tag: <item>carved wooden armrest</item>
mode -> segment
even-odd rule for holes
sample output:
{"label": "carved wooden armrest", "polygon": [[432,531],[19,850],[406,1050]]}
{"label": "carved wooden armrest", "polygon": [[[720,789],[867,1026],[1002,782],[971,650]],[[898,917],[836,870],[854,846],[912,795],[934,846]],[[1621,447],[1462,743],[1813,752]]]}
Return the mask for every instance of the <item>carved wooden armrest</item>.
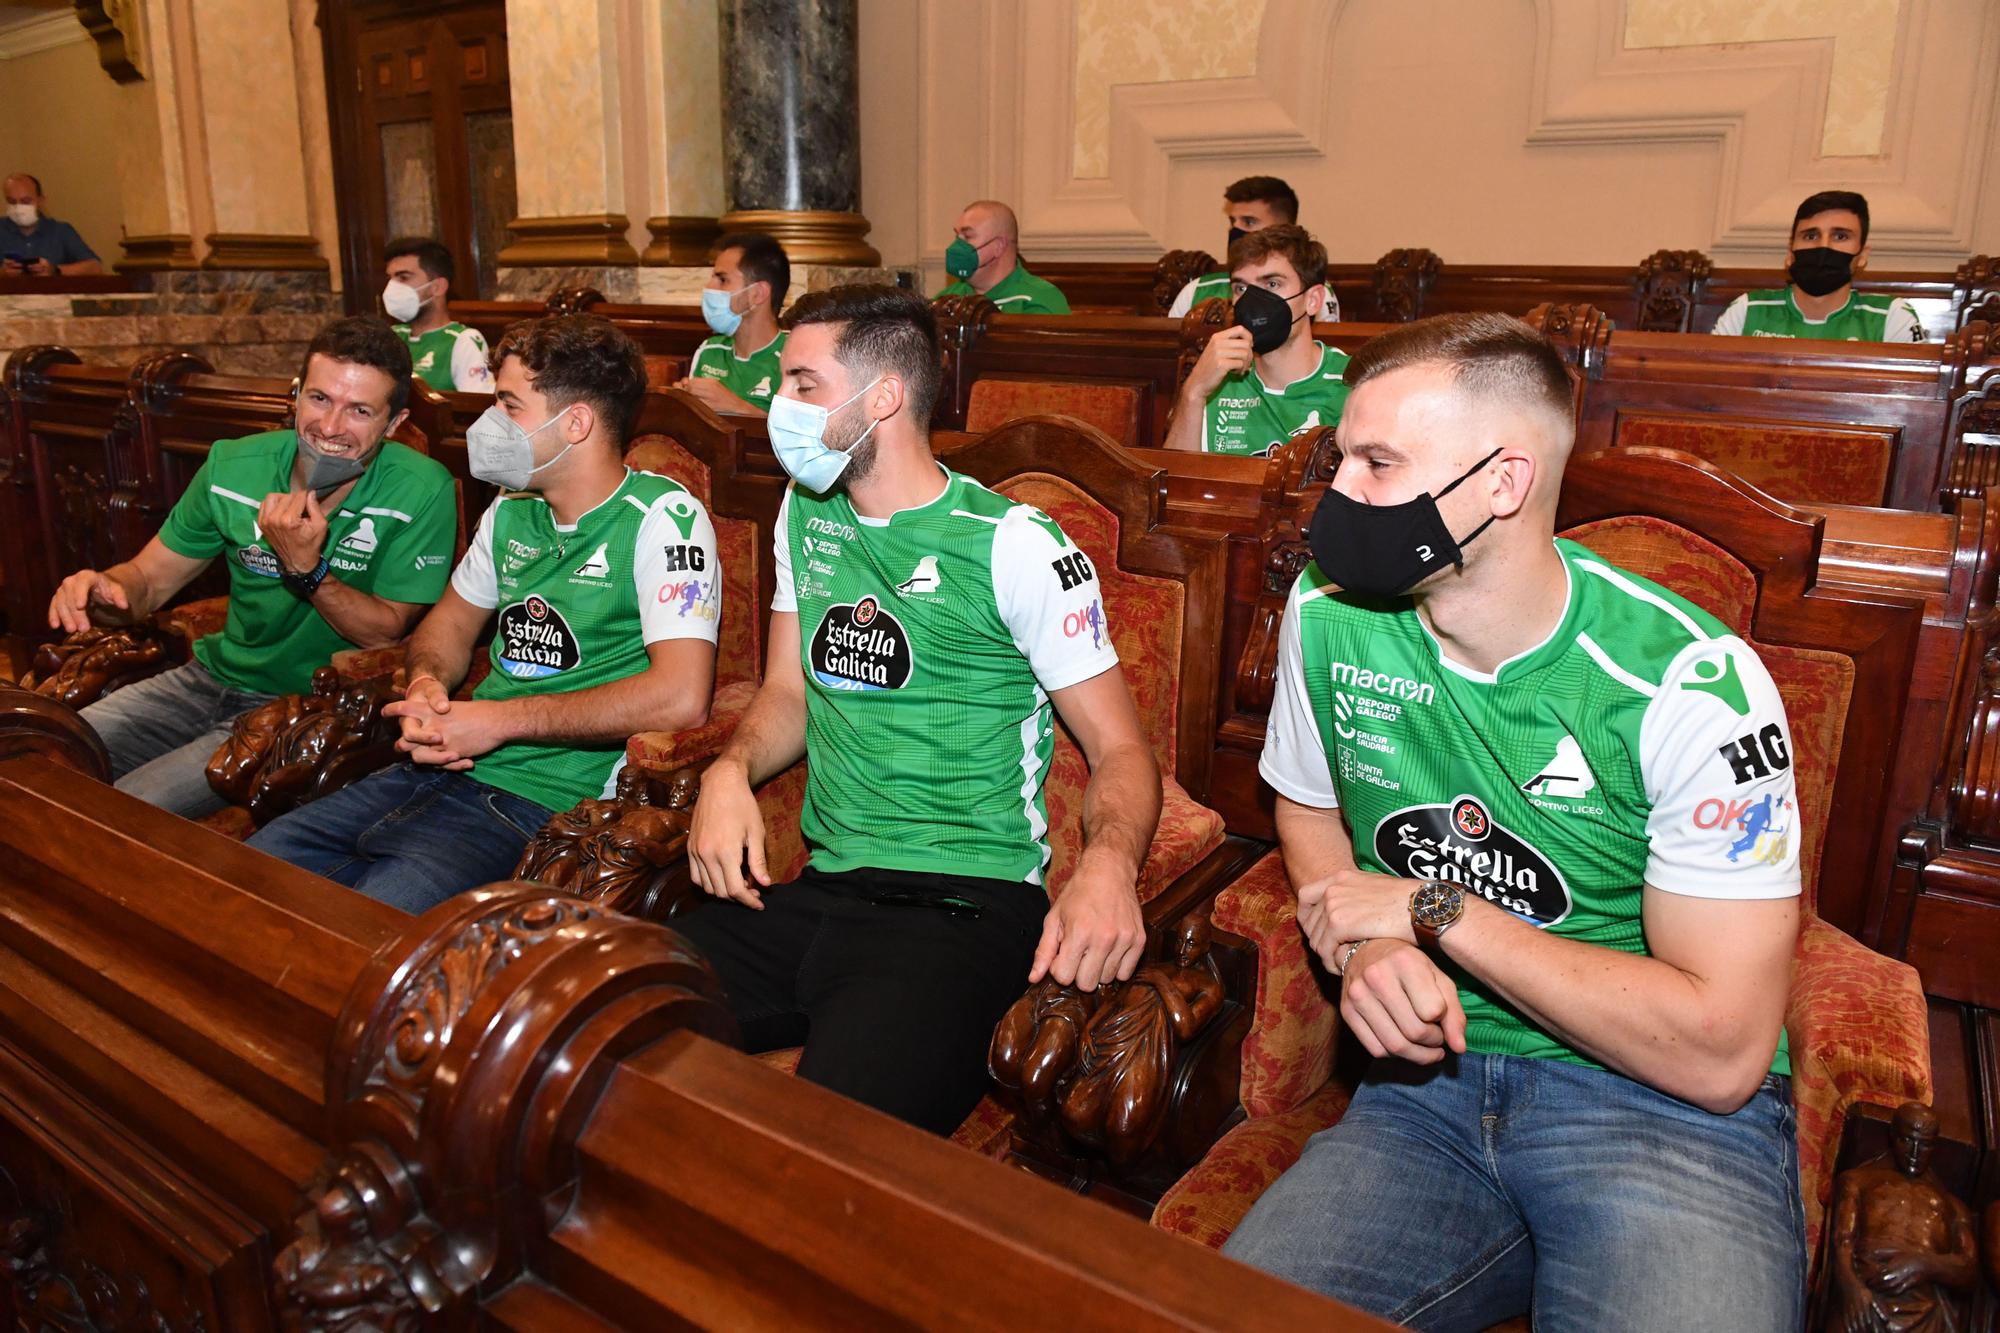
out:
{"label": "carved wooden armrest", "polygon": [[228,597],[212,597],[187,602],[158,614],[154,619],[161,628],[178,637],[184,642],[187,652],[191,654],[193,644],[202,637],[222,631],[226,623],[228,611]]}
{"label": "carved wooden armrest", "polygon": [[105,783],[110,780],[110,760],[101,739],[70,707],[54,699],[20,686],[0,681],[0,760],[28,754],[40,755]]}
{"label": "carved wooden armrest", "polygon": [[163,671],[177,660],[176,646],[157,628],[146,624],[115,627],[94,627],[70,635],[61,641],[40,645],[32,656],[30,676],[21,682],[43,696],[78,709],[88,706],[104,694]]}
{"label": "carved wooden armrest", "polygon": [[382,716],[382,708],[393,696],[387,678],[344,683],[330,666],[316,670],[311,694],[281,696],[240,716],[207,765],[210,786],[232,804],[247,807],[259,826],[305,803],[328,794],[394,761],[395,721]]}
{"label": "carved wooden armrest", "polygon": [[666,921],[701,899],[688,874],[685,839],[698,788],[697,770],[689,767],[660,777],[628,766],[621,772],[615,798],[584,800],[571,810],[553,817],[527,845],[513,878],[567,891],[602,908],[657,921]]}

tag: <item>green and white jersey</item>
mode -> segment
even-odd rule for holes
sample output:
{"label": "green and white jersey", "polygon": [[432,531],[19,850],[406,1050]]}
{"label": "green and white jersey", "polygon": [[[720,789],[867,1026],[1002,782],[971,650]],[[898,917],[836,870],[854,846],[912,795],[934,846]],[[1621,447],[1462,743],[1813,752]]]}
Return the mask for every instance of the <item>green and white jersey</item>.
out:
{"label": "green and white jersey", "polygon": [[[1032,274],[1017,261],[1016,267],[1004,278],[983,294],[1004,314],[1068,315],[1072,312],[1064,294],[1053,284]],[[978,294],[966,279],[956,279],[940,290],[937,296]]]}
{"label": "green and white jersey", "polygon": [[1711,332],[1721,335],[1777,337],[1829,340],[1890,342],[1922,342],[1927,339],[1921,319],[1907,299],[1850,290],[1848,301],[1823,320],[1809,320],[1799,311],[1789,288],[1753,291],[1737,297],[1718,318]]}
{"label": "green and white jersey", "polygon": [[[280,581],[282,570],[258,523],[259,506],[267,495],[291,491],[297,433],[284,429],[215,444],[160,529],[158,537],[173,552],[194,559],[225,558],[230,587],[225,628],[196,642],[194,655],[221,683],[246,692],[307,693],[313,671],[337,652],[356,647]],[[451,475],[442,465],[392,441],[385,442],[357,483],[331,514],[322,550],[334,578],[358,591],[410,604],[433,604],[445,588],[457,526],[455,492]]]}
{"label": "green and white jersey", "polygon": [[[1199,302],[1214,298],[1220,298],[1233,301],[1232,281],[1228,272],[1214,272],[1194,279],[1185,284],[1175,298],[1167,313],[1170,317],[1177,318],[1184,316]],[[1337,323],[1341,318],[1338,300],[1329,284],[1323,285],[1325,303],[1317,320],[1321,322]]]}
{"label": "green and white jersey", "polygon": [[[649,668],[648,644],[676,638],[716,642],[721,604],[721,573],[712,523],[703,505],[679,483],[658,474],[630,470],[613,494],[570,526],[559,525],[539,494],[502,495],[489,507],[452,578],[452,587],[472,605],[499,611],[490,651],[492,670],[474,691],[474,698],[502,700],[537,694],[569,693],[617,681]],[[471,774],[480,781],[560,812],[589,797],[611,797],[624,757],[623,741],[594,746],[516,741],[478,758]]]}
{"label": "green and white jersey", "polygon": [[[1557,542],[1569,583],[1563,619],[1546,641],[1482,675],[1447,660],[1407,598],[1373,603],[1341,593],[1311,564],[1295,585],[1282,622],[1277,680],[1260,772],[1276,791],[1307,806],[1343,809],[1360,868],[1403,877],[1449,879],[1544,930],[1589,943],[1643,955],[1642,887],[1701,898],[1770,899],[1799,894],[1799,816],[1785,713],[1778,691],[1755,652],[1706,611],[1566,540]],[[1465,971],[1447,963],[1459,985],[1471,1050],[1593,1063],[1532,1024]],[[1781,1035],[1772,1069],[1789,1073],[1789,1053]]]}
{"label": "green and white jersey", "polygon": [[734,337],[722,335],[711,336],[698,346],[690,367],[690,377],[719,380],[733,394],[754,406],[766,409],[781,382],[779,358],[788,336],[782,331],[765,346],[744,356],[736,354]]}
{"label": "green and white jersey", "polygon": [[1318,365],[1299,380],[1274,388],[1265,384],[1256,366],[1227,376],[1204,407],[1201,445],[1203,452],[1260,457],[1289,438],[1338,423],[1348,393],[1343,374],[1349,358],[1343,351],[1315,342],[1321,353]]}
{"label": "green and white jersey", "polygon": [[495,389],[486,340],[479,331],[456,321],[421,335],[412,336],[409,324],[396,324],[393,329],[408,342],[415,375],[437,390],[493,393]]}
{"label": "green and white jersey", "polygon": [[1040,884],[1049,853],[1043,786],[1053,747],[1051,694],[1116,666],[1098,580],[1090,561],[1048,516],[943,468],[947,484],[936,500],[882,519],[862,518],[841,489],[822,497],[792,486],[775,526],[776,611],[797,613],[806,688],[808,781],[801,826],[816,868],[834,873],[864,867],[928,871]]}

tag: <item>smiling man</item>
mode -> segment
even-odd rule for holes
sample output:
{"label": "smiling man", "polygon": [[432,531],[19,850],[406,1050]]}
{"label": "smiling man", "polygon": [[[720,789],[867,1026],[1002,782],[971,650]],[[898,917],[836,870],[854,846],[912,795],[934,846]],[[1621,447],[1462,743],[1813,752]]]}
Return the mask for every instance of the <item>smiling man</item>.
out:
{"label": "smiling man", "polygon": [[[720,608],[720,569],[712,523],[699,501],[673,479],[625,466],[622,448],[646,388],[642,355],[632,341],[601,317],[564,315],[511,326],[495,350],[496,403],[466,432],[470,470],[504,491],[484,514],[450,585],[410,640],[406,697],[384,709],[399,721],[407,760],[271,822],[249,844],[407,911],[418,912],[468,888],[509,877],[527,842],[555,812],[614,792],[627,738],[637,731],[684,729],[707,719]],[[490,671],[466,701],[449,695],[467,676],[477,641],[491,622]]]}
{"label": "smiling man", "polygon": [[1788,288],[1748,291],[1725,308],[1711,331],[1720,335],[1898,342],[1923,342],[1926,334],[1915,308],[1904,298],[1856,292],[1853,280],[1868,264],[1869,207],[1864,195],[1847,191],[1825,191],[1806,198],[1797,208],[1787,255]]}
{"label": "smiling man", "polygon": [[49,626],[67,631],[140,621],[166,604],[219,555],[227,562],[230,590],[226,627],[196,643],[193,662],[108,695],[82,713],[108,745],[116,786],[153,804],[195,818],[224,804],[207,784],[204,767],[238,715],[278,694],[306,692],[313,672],[340,649],[392,645],[444,589],[456,525],[453,482],[443,466],[385,438],[404,420],[412,370],[403,341],[375,319],[349,318],[328,325],[310,343],[301,373],[295,428],[215,444],[159,532],[135,558],[102,571],[81,569],[64,580],[50,603]]}

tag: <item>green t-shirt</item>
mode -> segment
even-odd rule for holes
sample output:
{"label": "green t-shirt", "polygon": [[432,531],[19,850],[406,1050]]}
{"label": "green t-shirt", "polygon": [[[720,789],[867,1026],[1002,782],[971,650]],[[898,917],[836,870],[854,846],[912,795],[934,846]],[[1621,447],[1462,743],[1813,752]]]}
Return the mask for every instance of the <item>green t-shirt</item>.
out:
{"label": "green t-shirt", "polygon": [[[1406,597],[1380,604],[1346,596],[1310,564],[1295,586],[1282,622],[1277,680],[1260,772],[1276,791],[1307,806],[1342,809],[1360,868],[1405,877],[1447,879],[1557,935],[1643,955],[1642,885],[1684,896],[1746,900],[1791,897],[1800,893],[1798,809],[1785,708],[1756,652],[1711,615],[1669,591],[1613,566],[1574,542],[1558,541],[1569,587],[1564,617],[1549,638],[1486,675],[1449,663]],[[1594,1064],[1530,1022],[1479,981],[1447,962],[1460,987],[1470,1050]],[[1772,1071],[1789,1073],[1789,1050],[1781,1033]]]}
{"label": "green t-shirt", "polygon": [[816,868],[834,873],[864,867],[928,871],[1040,884],[1049,853],[1043,789],[1053,745],[1052,693],[1095,676],[1117,664],[1092,563],[1048,516],[943,468],[946,485],[935,500],[880,521],[858,517],[843,489],[821,497],[792,485],[781,508],[774,539],[777,586],[772,610],[797,613],[807,697],[808,783],[801,825]]}
{"label": "green t-shirt", "polygon": [[1850,341],[1924,342],[1926,335],[1920,316],[1905,298],[1851,291],[1847,301],[1822,321],[1809,320],[1799,311],[1789,287],[1781,289],[1752,291],[1738,297],[1722,313],[1712,331],[1717,334]]}
{"label": "green t-shirt", "polygon": [[1303,378],[1273,389],[1265,384],[1255,366],[1227,376],[1208,401],[1203,412],[1202,451],[1210,453],[1261,457],[1289,438],[1338,422],[1349,390],[1342,377],[1349,358],[1343,351],[1315,342],[1321,353],[1320,363]]}
{"label": "green t-shirt", "polygon": [[689,372],[691,377],[719,380],[731,392],[752,405],[766,409],[781,383],[780,356],[788,335],[781,330],[766,346],[745,356],[736,355],[733,336],[713,335],[697,347]]}
{"label": "green t-shirt", "polygon": [[[224,554],[231,584],[225,629],[198,641],[194,655],[220,682],[246,692],[299,693],[309,692],[312,673],[336,652],[355,647],[282,583],[280,566],[256,520],[265,496],[290,490],[297,447],[296,432],[287,429],[215,444],[158,532],[162,543],[180,555],[205,560]],[[457,525],[453,480],[444,466],[395,442],[386,442],[338,509],[330,515],[323,549],[332,576],[356,590],[391,600],[417,604],[435,603],[445,587]]]}
{"label": "green t-shirt", "polygon": [[[624,679],[650,667],[647,644],[681,637],[716,642],[721,602],[720,569],[713,526],[704,506],[678,483],[658,474],[630,470],[613,494],[569,527],[559,526],[539,494],[503,494],[489,507],[452,578],[452,587],[473,606],[499,610],[490,651],[491,671],[473,692],[476,699],[508,700],[536,694],[573,692]],[[626,748],[621,740],[597,745],[515,741],[476,759],[472,777],[560,812],[586,798],[612,796]]]}
{"label": "green t-shirt", "polygon": [[[994,302],[1002,314],[1067,315],[1072,312],[1064,294],[1053,284],[1032,274],[1018,260],[1016,268],[982,295]],[[966,279],[956,279],[940,290],[937,295],[979,295]]]}
{"label": "green t-shirt", "polygon": [[494,392],[494,385],[486,341],[479,331],[457,322],[452,322],[419,336],[412,336],[409,324],[396,324],[393,330],[408,341],[415,375],[439,391]]}

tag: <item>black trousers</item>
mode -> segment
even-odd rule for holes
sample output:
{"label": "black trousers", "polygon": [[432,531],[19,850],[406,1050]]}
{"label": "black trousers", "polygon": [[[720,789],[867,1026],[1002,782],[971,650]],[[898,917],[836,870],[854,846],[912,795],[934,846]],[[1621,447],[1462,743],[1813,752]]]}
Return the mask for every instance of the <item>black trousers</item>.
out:
{"label": "black trousers", "polygon": [[804,1044],[798,1075],[939,1135],[950,1135],[977,1104],[986,1087],[986,1055],[994,1026],[1024,990],[1048,903],[1040,886],[989,879],[876,869],[824,874],[809,867],[796,881],[762,890],[763,911],[718,900],[673,920],[672,927],[699,948],[718,972],[750,1053]]}

